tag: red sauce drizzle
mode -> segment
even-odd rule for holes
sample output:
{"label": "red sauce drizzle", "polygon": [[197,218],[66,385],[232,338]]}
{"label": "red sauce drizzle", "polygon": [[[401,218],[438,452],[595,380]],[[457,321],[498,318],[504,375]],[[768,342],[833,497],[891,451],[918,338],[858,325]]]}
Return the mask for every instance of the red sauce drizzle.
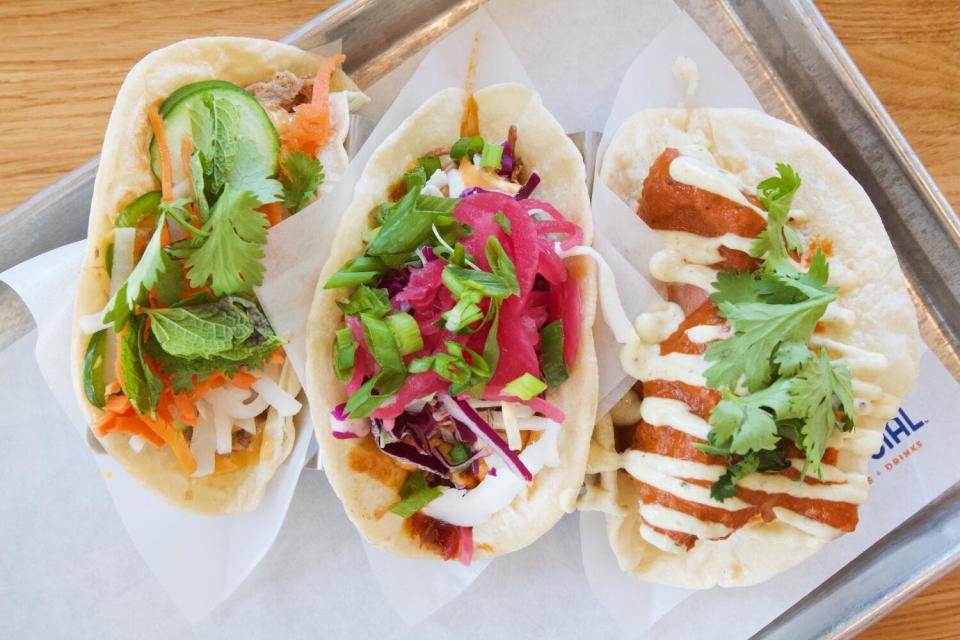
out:
{"label": "red sauce drizzle", "polygon": [[405,520],[405,524],[413,535],[417,536],[421,546],[429,549],[441,555],[445,561],[459,557],[460,551],[460,538],[459,527],[430,517],[421,512],[417,512]]}

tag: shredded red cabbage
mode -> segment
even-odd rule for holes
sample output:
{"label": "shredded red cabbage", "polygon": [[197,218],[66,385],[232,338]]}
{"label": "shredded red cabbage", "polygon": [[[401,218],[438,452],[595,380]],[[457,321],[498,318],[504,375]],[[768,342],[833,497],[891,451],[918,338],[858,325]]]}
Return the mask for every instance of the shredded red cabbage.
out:
{"label": "shredded red cabbage", "polygon": [[540,182],[541,181],[540,177],[536,172],[532,172],[525,183],[520,189],[514,197],[515,200],[523,200],[529,198],[533,191]]}
{"label": "shredded red cabbage", "polygon": [[532,475],[522,462],[519,457],[500,437],[493,428],[480,417],[467,401],[441,394],[441,399],[451,416],[465,424],[475,432],[479,439],[499,453],[513,473],[527,482],[532,482]]}
{"label": "shredded red cabbage", "polygon": [[507,177],[511,175],[514,165],[513,151],[508,139],[501,143],[503,150],[501,158],[501,168],[496,172],[503,177]]}

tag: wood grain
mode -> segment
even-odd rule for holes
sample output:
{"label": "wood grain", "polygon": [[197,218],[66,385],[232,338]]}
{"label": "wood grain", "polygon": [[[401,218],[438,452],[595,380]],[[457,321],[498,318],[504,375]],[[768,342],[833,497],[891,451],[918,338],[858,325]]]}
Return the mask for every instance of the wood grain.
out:
{"label": "wood grain", "polygon": [[[10,208],[97,154],[116,90],[128,69],[147,52],[185,37],[225,34],[278,38],[332,4],[332,0],[309,2],[297,0],[236,0],[202,3],[191,0],[166,0],[162,3],[83,0],[7,0],[0,3],[0,191],[0,213]],[[901,0],[820,0],[817,4],[954,207],[960,202],[960,0],[939,0],[907,3]],[[960,569],[940,581],[861,635],[864,640],[903,638],[929,640],[960,637],[955,615],[960,601]]]}

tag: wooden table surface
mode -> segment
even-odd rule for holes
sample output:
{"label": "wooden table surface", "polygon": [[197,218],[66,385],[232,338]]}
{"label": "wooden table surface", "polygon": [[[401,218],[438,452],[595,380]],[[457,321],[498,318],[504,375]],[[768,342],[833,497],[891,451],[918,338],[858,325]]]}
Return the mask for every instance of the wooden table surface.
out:
{"label": "wooden table surface", "polygon": [[[0,215],[98,153],[114,95],[128,68],[147,52],[180,39],[204,35],[227,34],[278,38],[333,3],[329,0],[236,0],[200,3],[189,0],[166,0],[161,3],[125,0],[3,0],[0,9]],[[960,0],[942,0],[906,3],[900,0],[820,0],[817,4],[956,210],[960,205]],[[861,635],[870,640],[901,638],[924,640],[960,637],[955,611],[960,607],[960,570],[954,571]]]}

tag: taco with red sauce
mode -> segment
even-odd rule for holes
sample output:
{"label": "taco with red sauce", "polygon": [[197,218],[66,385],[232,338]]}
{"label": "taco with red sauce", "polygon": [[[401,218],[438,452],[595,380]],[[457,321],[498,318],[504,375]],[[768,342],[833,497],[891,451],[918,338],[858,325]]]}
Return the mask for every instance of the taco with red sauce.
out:
{"label": "taco with red sauce", "polygon": [[368,541],[397,555],[462,561],[500,555],[523,547],[538,538],[574,505],[582,480],[597,399],[597,370],[591,334],[596,289],[593,263],[583,256],[591,240],[592,228],[582,157],[535,92],[516,84],[502,84],[472,93],[450,88],[432,97],[378,148],[366,166],[334,240],[332,254],[321,275],[309,319],[306,388],[327,475],[355,525]]}
{"label": "taco with red sauce", "polygon": [[920,346],[916,316],[894,250],[866,193],[820,143],[798,128],[753,110],[665,109],[636,113],[617,131],[603,160],[600,178],[631,207],[662,243],[648,265],[666,300],[636,318],[635,335],[622,348],[619,360],[636,385],[599,423],[591,453],[589,491],[582,505],[606,510],[609,539],[623,569],[648,580],[686,588],[756,584],[792,566],[858,525],[858,508],[867,497],[869,458],[881,446],[882,430],[916,380]]}

